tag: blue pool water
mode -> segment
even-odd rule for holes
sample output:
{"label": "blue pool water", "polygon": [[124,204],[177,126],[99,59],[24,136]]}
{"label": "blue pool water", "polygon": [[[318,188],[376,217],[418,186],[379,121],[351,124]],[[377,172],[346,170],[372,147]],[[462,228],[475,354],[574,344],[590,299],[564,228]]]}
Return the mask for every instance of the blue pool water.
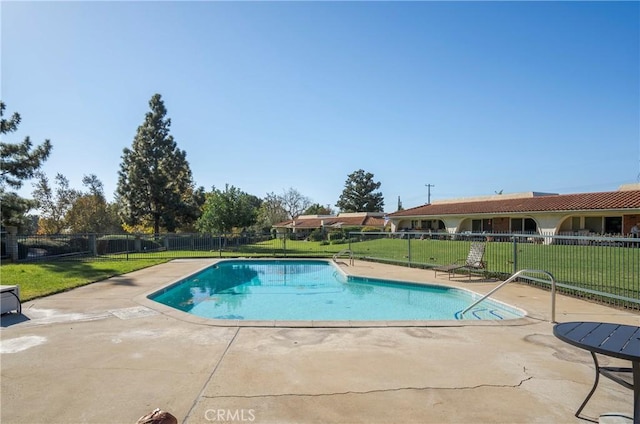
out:
{"label": "blue pool water", "polygon": [[384,280],[347,276],[331,262],[314,260],[228,260],[219,263],[149,296],[153,300],[191,314],[202,317],[216,319],[252,320],[338,321],[423,320],[447,320],[468,319],[494,320],[522,318],[521,311],[490,299],[481,303],[462,317],[459,313],[479,297],[475,294],[461,289],[432,285],[422,285]]}

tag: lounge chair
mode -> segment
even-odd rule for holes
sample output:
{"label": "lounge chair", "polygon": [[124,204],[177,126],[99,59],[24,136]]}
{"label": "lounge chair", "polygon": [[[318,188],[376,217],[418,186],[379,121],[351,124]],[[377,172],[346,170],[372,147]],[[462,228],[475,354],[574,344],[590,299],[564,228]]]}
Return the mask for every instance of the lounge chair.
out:
{"label": "lounge chair", "polygon": [[0,285],[0,314],[4,314],[15,310],[19,314],[21,314],[21,303],[19,290],[19,286],[15,285]]}
{"label": "lounge chair", "polygon": [[447,265],[434,267],[435,276],[437,277],[438,273],[447,273],[450,280],[457,270],[468,270],[469,279],[471,279],[471,273],[474,271],[484,271],[486,268],[486,264],[483,260],[485,249],[485,243],[481,242],[472,242],[468,256],[464,262],[461,260],[451,264]]}

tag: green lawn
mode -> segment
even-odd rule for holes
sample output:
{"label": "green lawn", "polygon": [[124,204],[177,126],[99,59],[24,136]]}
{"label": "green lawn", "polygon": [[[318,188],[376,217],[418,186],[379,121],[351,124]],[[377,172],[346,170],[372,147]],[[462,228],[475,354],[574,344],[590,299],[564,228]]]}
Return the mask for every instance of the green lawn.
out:
{"label": "green lawn", "polygon": [[222,251],[205,249],[199,250],[163,250],[150,252],[128,253],[113,254],[105,256],[113,259],[150,258],[191,258],[210,257],[214,258],[223,257],[236,257],[240,256],[253,257],[302,257],[306,256],[321,257],[330,257],[341,250],[350,248],[348,243],[336,244],[325,244],[318,242],[299,240],[286,240],[286,252],[281,239],[274,239],[255,243],[239,245],[240,246],[230,245],[226,246]]}
{"label": "green lawn", "polygon": [[19,264],[3,264],[0,268],[0,280],[3,285],[20,285],[20,298],[24,301],[53,294],[140,269],[165,262],[169,259],[146,259],[125,261],[120,260],[106,261],[65,261]]}
{"label": "green lawn", "polygon": [[[637,299],[640,295],[640,249],[608,246],[558,245],[543,245],[528,243],[517,244],[514,257],[514,245],[509,242],[491,242],[487,244],[484,258],[489,272],[498,275],[509,275],[514,273],[514,261],[518,260],[515,268],[544,270],[552,273],[557,281],[602,291],[606,288],[618,289],[623,292],[619,294]],[[446,264],[465,259],[469,251],[469,241],[411,240],[411,264],[427,266]],[[407,263],[409,259],[408,240],[396,239],[378,239],[352,244],[352,249],[357,256],[363,256],[397,262]]]}

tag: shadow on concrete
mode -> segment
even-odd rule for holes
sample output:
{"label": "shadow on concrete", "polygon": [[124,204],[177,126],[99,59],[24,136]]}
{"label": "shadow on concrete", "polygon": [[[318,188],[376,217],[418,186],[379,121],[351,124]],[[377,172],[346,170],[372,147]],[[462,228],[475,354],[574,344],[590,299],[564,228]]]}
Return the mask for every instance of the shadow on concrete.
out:
{"label": "shadow on concrete", "polygon": [[22,314],[14,313],[9,313],[0,316],[0,327],[4,328],[24,322],[31,320],[26,316]]}

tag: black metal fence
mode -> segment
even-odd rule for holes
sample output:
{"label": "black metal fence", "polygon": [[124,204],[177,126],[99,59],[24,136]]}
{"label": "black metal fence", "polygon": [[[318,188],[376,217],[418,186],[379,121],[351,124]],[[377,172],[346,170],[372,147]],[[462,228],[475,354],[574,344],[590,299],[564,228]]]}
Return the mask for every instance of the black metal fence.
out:
{"label": "black metal fence", "polygon": [[[603,236],[565,236],[530,234],[467,233],[463,234],[409,232],[392,234],[386,233],[356,234],[350,248],[356,258],[423,268],[464,262],[469,252],[471,241],[486,241],[484,257],[485,268],[474,271],[484,278],[506,279],[520,269],[531,269],[547,271],[553,275],[561,291],[567,294],[612,305],[640,310],[640,239]],[[520,281],[545,288],[550,288],[549,280],[526,277]]]}
{"label": "black metal fence", "polygon": [[[17,236],[13,241],[4,239],[5,249],[13,261],[21,262],[51,260],[99,260],[159,258],[236,257],[321,257],[330,258],[346,248],[357,259],[414,267],[427,268],[464,261],[472,241],[486,241],[484,259],[486,266],[480,274],[481,278],[505,279],[520,269],[539,269],[553,274],[561,290],[568,294],[616,306],[640,310],[640,239],[602,236],[583,236],[530,234],[403,232],[350,232],[342,238],[319,241],[299,240],[291,235],[221,234],[101,235],[96,234],[45,236]],[[527,277],[526,283],[548,288],[548,281]]]}

